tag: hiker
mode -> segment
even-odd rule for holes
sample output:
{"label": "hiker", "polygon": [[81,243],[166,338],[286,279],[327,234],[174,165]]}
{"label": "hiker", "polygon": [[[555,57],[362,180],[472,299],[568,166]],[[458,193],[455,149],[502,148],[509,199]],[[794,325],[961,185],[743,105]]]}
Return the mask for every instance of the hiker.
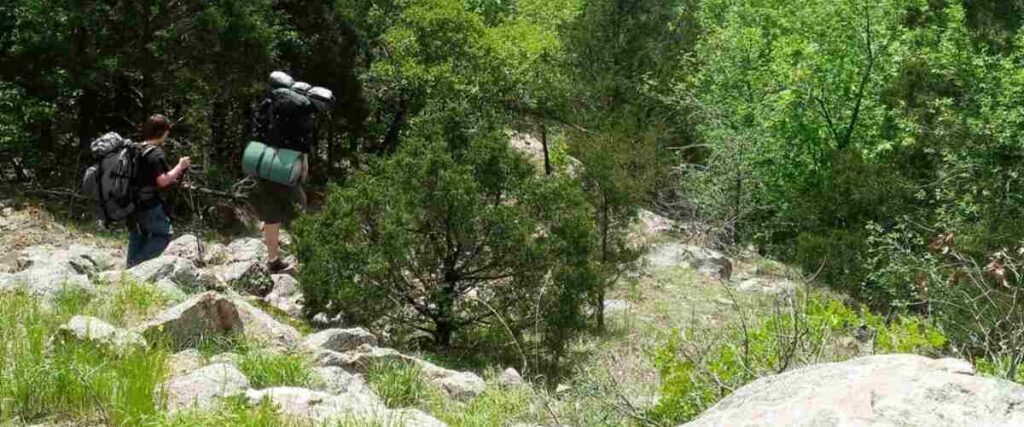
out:
{"label": "hiker", "polygon": [[133,181],[133,186],[138,192],[134,211],[126,220],[130,232],[126,266],[131,267],[160,255],[169,244],[173,233],[169,217],[159,192],[178,182],[190,167],[190,157],[182,157],[173,168],[169,167],[162,147],[170,133],[171,125],[165,116],[157,114],[148,118],[140,129],[139,140],[142,146],[142,152]]}
{"label": "hiker", "polygon": [[259,179],[253,198],[253,204],[262,223],[262,234],[268,250],[267,269],[274,274],[292,268],[280,255],[280,230],[282,225],[288,226],[297,214],[297,210],[305,209],[306,197],[301,185],[309,177],[308,154],[315,141],[316,127],[316,113],[327,110],[334,98],[329,90],[293,80],[289,75],[276,70],[270,77],[270,93],[261,101],[254,118],[253,136],[269,146],[301,153],[301,166],[300,179],[292,185],[284,184],[266,179]]}

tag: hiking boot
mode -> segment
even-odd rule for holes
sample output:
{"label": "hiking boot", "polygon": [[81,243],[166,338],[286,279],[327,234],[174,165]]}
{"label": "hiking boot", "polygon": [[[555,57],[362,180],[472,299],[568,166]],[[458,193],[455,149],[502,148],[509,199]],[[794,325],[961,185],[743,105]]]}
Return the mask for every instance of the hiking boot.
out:
{"label": "hiking boot", "polygon": [[291,267],[290,263],[285,262],[280,259],[276,259],[267,263],[267,268],[270,273],[277,273],[285,271],[290,269]]}

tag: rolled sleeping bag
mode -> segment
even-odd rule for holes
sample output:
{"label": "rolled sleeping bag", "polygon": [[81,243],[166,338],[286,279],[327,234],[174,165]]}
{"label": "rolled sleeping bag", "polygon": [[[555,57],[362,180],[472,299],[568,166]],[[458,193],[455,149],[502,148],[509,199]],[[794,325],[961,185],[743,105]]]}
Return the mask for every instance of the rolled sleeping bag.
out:
{"label": "rolled sleeping bag", "polygon": [[291,89],[303,95],[308,95],[309,90],[313,87],[308,83],[299,81],[294,83],[291,87]]}
{"label": "rolled sleeping bag", "polygon": [[291,88],[295,81],[290,75],[281,71],[275,71],[270,74],[270,84],[272,88]]}
{"label": "rolled sleeping bag", "polygon": [[287,186],[294,186],[301,180],[303,172],[303,152],[282,148],[276,148],[257,141],[253,141],[248,144],[243,154],[243,170],[246,174]]}

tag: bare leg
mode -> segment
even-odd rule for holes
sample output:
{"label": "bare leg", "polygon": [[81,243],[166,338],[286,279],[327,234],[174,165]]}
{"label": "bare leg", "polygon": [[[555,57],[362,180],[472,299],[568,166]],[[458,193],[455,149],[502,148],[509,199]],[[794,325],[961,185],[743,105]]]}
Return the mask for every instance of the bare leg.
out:
{"label": "bare leg", "polygon": [[273,262],[279,259],[279,240],[280,224],[264,224],[262,231],[264,239],[268,249],[268,262]]}

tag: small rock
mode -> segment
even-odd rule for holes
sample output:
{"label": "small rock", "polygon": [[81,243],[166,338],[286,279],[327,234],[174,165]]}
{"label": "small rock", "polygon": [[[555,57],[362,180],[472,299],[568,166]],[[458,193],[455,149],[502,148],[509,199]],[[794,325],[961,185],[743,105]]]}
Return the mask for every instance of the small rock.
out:
{"label": "small rock", "polygon": [[216,292],[207,292],[195,296],[184,302],[163,312],[154,319],[139,326],[138,330],[151,342],[158,342],[165,337],[170,340],[172,347],[176,349],[185,349],[193,346],[205,337],[221,336],[244,332],[244,326],[237,307],[230,299]]}
{"label": "small rock", "polygon": [[168,376],[172,378],[180,376],[194,371],[200,368],[203,364],[203,358],[200,352],[195,349],[188,349],[176,353],[170,356],[167,360],[166,364],[168,368]]}
{"label": "small rock", "polygon": [[567,393],[571,391],[571,387],[567,385],[563,384],[559,384],[556,388],[556,394],[562,394]]}
{"label": "small rock", "polygon": [[604,301],[604,310],[606,314],[613,314],[628,311],[631,306],[629,301],[614,299]]}
{"label": "small rock", "polygon": [[90,343],[113,351],[119,354],[135,349],[146,347],[146,341],[141,335],[115,327],[99,319],[85,316],[75,316],[59,329],[56,337],[59,342],[67,342]]}
{"label": "small rock", "polygon": [[323,391],[333,394],[343,394],[352,391],[368,393],[373,393],[368,387],[362,377],[357,375],[352,374],[342,368],[334,366],[327,366],[315,368],[315,373],[317,380]]}
{"label": "small rock", "polygon": [[765,278],[759,277],[746,279],[737,285],[736,289],[743,292],[758,293],[766,294],[770,295],[783,293],[789,291],[795,290],[797,286],[794,282],[787,280],[779,280],[771,281]]}
{"label": "small rock", "polygon": [[499,385],[510,388],[514,387],[518,387],[524,385],[525,381],[517,370],[511,367],[510,367],[503,371],[498,380]]}
{"label": "small rock", "polygon": [[302,347],[312,351],[323,350],[329,350],[339,352],[344,352],[354,350],[365,344],[372,346],[376,346],[378,342],[377,337],[372,334],[365,329],[361,328],[352,328],[348,329],[330,329],[318,332],[308,336],[302,343]]}
{"label": "small rock", "polygon": [[167,410],[172,413],[186,409],[208,410],[213,407],[217,399],[242,394],[250,385],[249,380],[234,366],[227,364],[213,364],[185,375],[173,378],[164,384],[167,403]]}
{"label": "small rock", "polygon": [[156,282],[166,279],[174,283],[184,290],[202,290],[209,284],[203,282],[199,271],[192,262],[184,258],[166,255],[146,261],[127,270],[126,274],[137,280],[145,282]]}
{"label": "small rock", "polygon": [[290,316],[298,318],[302,316],[304,308],[303,303],[304,298],[297,280],[290,275],[284,274],[278,274],[270,276],[274,284],[271,292],[263,299],[266,303],[286,313]]}
{"label": "small rock", "polygon": [[231,352],[225,352],[212,356],[208,361],[209,364],[226,364],[236,366],[240,364],[243,359],[241,355]]}
{"label": "small rock", "polygon": [[340,313],[333,317],[328,316],[325,312],[320,312],[313,316],[311,323],[315,326],[319,328],[328,328],[340,326],[342,318]]}

